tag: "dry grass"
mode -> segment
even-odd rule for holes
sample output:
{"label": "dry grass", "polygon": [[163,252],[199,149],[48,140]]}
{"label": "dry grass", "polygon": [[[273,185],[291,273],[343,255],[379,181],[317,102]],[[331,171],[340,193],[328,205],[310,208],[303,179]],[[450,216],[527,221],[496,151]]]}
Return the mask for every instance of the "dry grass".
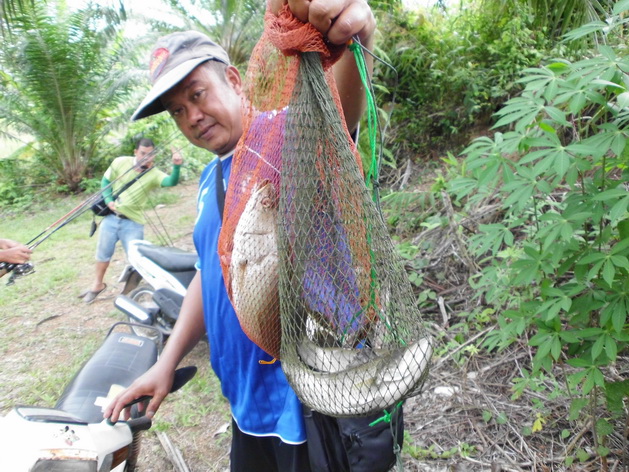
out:
{"label": "dry grass", "polygon": [[[124,254],[121,248],[117,249],[106,277],[108,288],[92,305],[86,305],[76,296],[91,284],[96,238],[88,239],[88,231],[91,218],[86,215],[60,231],[40,246],[32,257],[37,272],[16,280],[15,285],[5,286],[8,276],[0,280],[0,413],[5,413],[16,404],[52,406],[73,374],[100,344],[112,324],[126,319],[113,308],[113,300],[123,287],[116,281],[125,265]],[[138,471],[169,472],[175,470],[156,434],[163,431],[181,452],[191,471],[221,471],[228,468],[229,432],[222,427],[230,421],[228,404],[220,393],[220,387],[209,365],[209,350],[206,342],[202,342],[183,360],[182,365],[196,365],[200,370],[191,383],[165,401],[155,419],[153,429],[144,433]],[[196,182],[190,182],[168,190],[179,197],[175,203],[162,206],[157,210],[160,218],[177,247],[192,250],[191,232],[195,214]],[[22,221],[17,216],[12,222],[17,231],[4,230],[3,236],[22,239],[16,229],[27,227],[27,234],[38,234],[41,222],[26,215]],[[50,211],[49,222],[54,221],[67,210],[57,208]],[[146,239],[157,240],[154,232],[147,228]]]}
{"label": "dry grass", "polygon": [[[606,458],[599,457],[596,452],[598,445],[592,418],[606,417],[607,413],[599,408],[587,406],[578,418],[570,418],[571,394],[565,380],[567,375],[574,372],[568,365],[539,380],[527,381],[535,352],[524,338],[503,351],[488,353],[478,348],[487,334],[498,328],[490,317],[485,320],[465,318],[479,303],[467,282],[468,276],[479,269],[466,253],[465,242],[453,235],[460,230],[449,217],[450,224],[415,235],[413,243],[428,249],[421,255],[429,261],[423,272],[423,290],[433,290],[437,298],[434,306],[425,310],[423,316],[438,343],[430,374],[422,395],[407,401],[405,408],[405,424],[409,440],[405,446],[405,471],[601,471],[629,471],[628,426],[621,420],[612,420],[614,431],[603,445],[611,450]],[[474,232],[478,224],[494,221],[499,218],[498,205],[484,205],[459,224],[467,232]],[[621,357],[608,374],[618,381],[629,377],[629,364],[626,357]],[[448,196],[443,196],[440,211],[448,215]],[[518,389],[513,386],[526,384],[525,388]]]}

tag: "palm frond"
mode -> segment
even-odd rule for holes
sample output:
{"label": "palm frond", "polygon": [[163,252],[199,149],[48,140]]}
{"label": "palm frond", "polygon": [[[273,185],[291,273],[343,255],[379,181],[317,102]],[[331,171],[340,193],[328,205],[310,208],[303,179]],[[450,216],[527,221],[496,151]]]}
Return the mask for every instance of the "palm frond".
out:
{"label": "palm frond", "polygon": [[83,177],[98,143],[112,126],[112,120],[108,120],[108,111],[121,105],[128,94],[135,76],[125,67],[132,45],[120,32],[120,12],[109,12],[100,7],[88,7],[84,10],[73,12],[66,10],[62,1],[54,11],[37,1],[34,8],[27,8],[11,22],[15,33],[3,46],[0,62],[8,73],[0,78],[0,118],[34,136],[37,142],[38,159],[71,188],[76,188]]}

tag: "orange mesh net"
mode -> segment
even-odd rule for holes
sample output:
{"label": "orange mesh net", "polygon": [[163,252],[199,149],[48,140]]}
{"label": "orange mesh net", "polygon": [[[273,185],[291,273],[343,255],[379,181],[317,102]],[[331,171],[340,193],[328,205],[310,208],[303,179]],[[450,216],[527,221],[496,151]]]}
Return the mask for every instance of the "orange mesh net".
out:
{"label": "orange mesh net", "polygon": [[281,360],[284,372],[300,399],[312,409],[335,416],[365,415],[389,407],[420,390],[428,370],[432,344],[424,332],[408,278],[391,242],[387,229],[365,185],[361,161],[345,124],[331,68],[347,48],[329,46],[311,25],[299,22],[285,7],[278,16],[266,13],[265,30],[252,55],[245,79],[245,95],[249,100],[244,111],[244,131],[234,156],[218,248],[226,286],[242,328],[249,338],[270,355]]}
{"label": "orange mesh net", "polygon": [[[268,12],[265,18],[265,29],[252,54],[244,82],[244,95],[250,99],[244,111],[243,136],[235,152],[230,179],[231,183],[226,194],[224,219],[219,242],[223,273],[227,289],[244,331],[252,340],[273,357],[280,358],[280,338],[278,276],[278,251],[270,250],[276,243],[276,223],[278,209],[283,143],[287,111],[296,82],[302,52],[313,52],[321,55],[326,81],[332,94],[337,110],[342,110],[331,67],[345,51],[344,47],[331,48],[323,40],[320,33],[309,24],[302,23],[285,7],[278,17]],[[357,165],[362,169],[360,158],[354,149]],[[352,141],[344,126],[347,143]],[[242,219],[247,203],[249,208]]]}

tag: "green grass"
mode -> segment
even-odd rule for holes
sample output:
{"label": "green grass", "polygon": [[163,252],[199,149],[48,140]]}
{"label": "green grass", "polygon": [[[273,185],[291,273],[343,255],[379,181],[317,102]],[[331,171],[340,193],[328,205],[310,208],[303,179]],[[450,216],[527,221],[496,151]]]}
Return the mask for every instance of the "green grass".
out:
{"label": "green grass", "polygon": [[[86,214],[61,229],[35,249],[32,259],[36,273],[17,279],[13,285],[7,287],[8,274],[0,279],[0,417],[16,405],[54,406],[65,387],[80,367],[101,344],[109,329],[115,322],[127,320],[113,306],[113,297],[117,292],[116,280],[124,266],[124,254],[119,246],[107,275],[109,287],[105,298],[87,306],[76,296],[91,283],[97,237],[88,238],[92,215]],[[228,466],[229,432],[216,437],[210,436],[219,426],[230,421],[229,405],[222,395],[220,385],[209,364],[207,343],[202,342],[183,360],[182,365],[196,365],[199,369],[194,379],[179,391],[167,397],[154,420],[153,431],[167,431],[169,436],[181,449],[194,470],[214,470],[220,463],[224,468]],[[165,189],[156,201],[165,205],[156,211],[176,246],[191,250],[191,235],[196,213],[196,183],[190,182],[185,188]],[[16,211],[0,213],[0,236],[23,242],[28,241],[80,203],[80,198],[72,197],[56,200],[25,213]],[[140,462],[152,470],[162,470],[162,464],[167,462],[157,438],[148,431],[144,436]],[[157,242],[154,232],[147,224],[145,228],[145,238]],[[147,217],[155,217],[151,210]]]}
{"label": "green grass", "polygon": [[[127,320],[113,308],[112,300],[102,300],[96,309],[86,306],[75,297],[91,279],[94,268],[94,255],[98,236],[88,237],[92,216],[86,213],[59,230],[35,249],[32,257],[35,273],[15,279],[15,284],[6,285],[9,275],[0,278],[0,412],[17,404],[37,404],[52,406],[64,387],[78,369],[99,346],[113,323]],[[53,201],[47,206],[33,211],[0,214],[2,225],[0,236],[25,243],[77,206],[82,200],[76,196]],[[209,368],[207,357],[194,362],[204,362],[204,368],[192,383],[194,393],[186,394],[187,387],[172,397],[184,399],[177,409],[175,421],[190,422],[203,410],[216,407],[228,411],[219,393],[215,404],[213,392],[221,392],[218,382]],[[169,208],[157,210],[161,214],[169,215],[174,212],[175,216],[163,217],[173,240],[190,235],[195,217],[195,202],[183,201],[179,193],[171,189],[166,193]],[[197,396],[202,389],[209,400],[201,408],[192,396]],[[123,265],[119,263],[108,271],[107,277],[116,278]],[[124,254],[118,246],[118,259],[124,263]],[[147,236],[151,237],[151,230],[146,227]]]}
{"label": "green grass", "polygon": [[[16,307],[29,303],[46,294],[54,294],[67,289],[69,284],[76,279],[80,272],[90,266],[94,256],[87,255],[94,252],[95,240],[88,238],[91,217],[85,214],[57,231],[35,248],[32,258],[36,273],[20,278],[18,283],[0,288],[0,321]],[[12,239],[26,244],[76,205],[76,201],[66,200],[38,214],[15,214],[10,217],[10,224],[2,228],[2,237]],[[8,275],[0,279],[0,284],[8,279]]]}
{"label": "green grass", "polygon": [[169,188],[159,188],[151,193],[150,197],[150,202],[155,206],[165,204],[175,204],[178,200],[178,196],[172,193]]}
{"label": "green grass", "polygon": [[177,394],[177,401],[173,408],[174,418],[174,422],[183,426],[197,426],[202,423],[203,418],[215,411],[223,411],[225,421],[229,421],[230,416],[228,403],[221,395],[209,396],[206,402],[199,403],[199,399],[207,396],[208,392],[220,392],[220,384],[217,378],[213,375],[208,375],[207,369],[202,369],[195,377],[182,391]]}

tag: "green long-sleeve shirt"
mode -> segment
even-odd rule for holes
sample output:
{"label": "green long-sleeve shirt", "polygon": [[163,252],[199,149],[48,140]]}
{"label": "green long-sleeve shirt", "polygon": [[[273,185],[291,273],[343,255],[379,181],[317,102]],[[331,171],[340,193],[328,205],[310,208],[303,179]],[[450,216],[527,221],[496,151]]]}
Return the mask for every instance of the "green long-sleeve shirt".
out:
{"label": "green long-sleeve shirt", "polygon": [[[148,195],[150,191],[158,187],[171,187],[177,185],[180,173],[180,165],[173,165],[173,172],[169,175],[154,167],[147,172],[119,196],[115,202],[117,211],[137,222],[142,224],[146,222],[143,211],[149,205]],[[101,181],[101,186],[106,203],[113,201],[113,194],[117,193],[126,183],[137,177],[136,171],[127,171],[134,165],[134,157],[124,156],[115,159],[105,173]]]}

